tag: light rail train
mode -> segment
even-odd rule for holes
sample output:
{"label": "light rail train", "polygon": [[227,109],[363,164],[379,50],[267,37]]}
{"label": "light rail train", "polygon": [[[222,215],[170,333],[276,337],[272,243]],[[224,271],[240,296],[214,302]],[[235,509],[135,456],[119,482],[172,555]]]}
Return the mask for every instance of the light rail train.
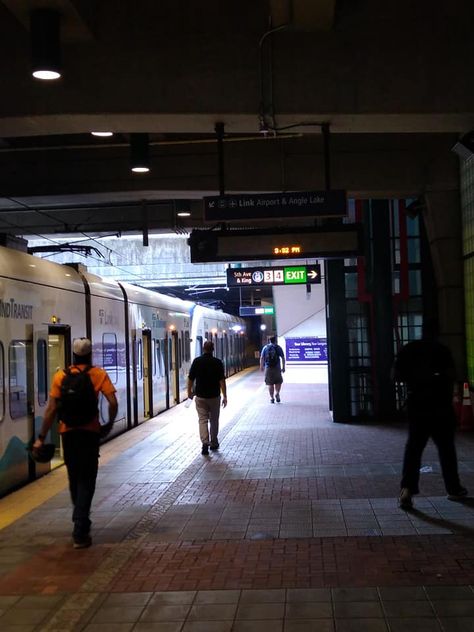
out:
{"label": "light rail train", "polygon": [[[227,377],[245,366],[245,322],[238,317],[135,286],[103,279],[89,273],[80,265],[60,265],[16,250],[0,247],[0,496],[42,475],[62,462],[61,442],[54,424],[47,440],[56,444],[56,454],[52,464],[38,464],[31,460],[26,449],[28,444],[39,431],[47,401],[49,386],[56,369],[70,365],[72,344],[75,338],[86,336],[93,341],[92,363],[106,368],[117,391],[119,411],[110,437],[128,430],[185,399],[187,374],[192,360],[202,352],[202,343],[211,339],[215,345],[215,355],[223,360]],[[107,402],[102,397],[99,404],[101,424],[107,422]]]}

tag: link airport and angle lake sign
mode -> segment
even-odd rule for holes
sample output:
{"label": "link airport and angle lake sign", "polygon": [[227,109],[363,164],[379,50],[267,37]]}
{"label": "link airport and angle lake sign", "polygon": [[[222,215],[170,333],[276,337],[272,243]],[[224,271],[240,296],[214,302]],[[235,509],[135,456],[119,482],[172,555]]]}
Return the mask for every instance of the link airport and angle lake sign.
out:
{"label": "link airport and angle lake sign", "polygon": [[330,190],[328,191],[303,191],[279,193],[255,194],[244,194],[204,197],[204,220],[209,222],[222,221],[233,221],[253,219],[265,219],[307,217],[341,217],[347,215],[346,190]]}
{"label": "link airport and angle lake sign", "polygon": [[227,287],[246,286],[277,285],[306,284],[310,283],[313,284],[321,283],[321,273],[319,263],[312,265],[291,266],[277,267],[264,267],[230,268],[227,269]]}

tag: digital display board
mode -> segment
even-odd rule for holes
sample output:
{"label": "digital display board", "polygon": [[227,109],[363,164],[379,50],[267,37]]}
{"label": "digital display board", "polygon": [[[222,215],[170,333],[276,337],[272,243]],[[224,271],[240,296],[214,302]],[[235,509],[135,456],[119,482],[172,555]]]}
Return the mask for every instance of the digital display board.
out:
{"label": "digital display board", "polygon": [[307,258],[345,258],[352,257],[362,254],[362,237],[360,224],[341,224],[325,228],[315,228],[311,227],[301,228],[297,231],[289,231],[285,229],[269,231],[264,229],[248,230],[228,230],[213,231],[193,230],[188,240],[191,250],[191,263],[223,261],[271,260]]}

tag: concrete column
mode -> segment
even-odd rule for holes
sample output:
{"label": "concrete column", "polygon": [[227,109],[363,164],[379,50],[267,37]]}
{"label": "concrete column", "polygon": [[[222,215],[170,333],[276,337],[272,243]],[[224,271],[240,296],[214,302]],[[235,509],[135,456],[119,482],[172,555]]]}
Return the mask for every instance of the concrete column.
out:
{"label": "concrete column", "polygon": [[433,263],[438,295],[438,311],[440,331],[440,339],[448,345],[454,356],[459,380],[466,378],[466,358],[463,261],[462,256],[462,223],[459,190],[448,190],[446,191],[429,191],[425,193],[426,207],[423,212],[424,220]]}

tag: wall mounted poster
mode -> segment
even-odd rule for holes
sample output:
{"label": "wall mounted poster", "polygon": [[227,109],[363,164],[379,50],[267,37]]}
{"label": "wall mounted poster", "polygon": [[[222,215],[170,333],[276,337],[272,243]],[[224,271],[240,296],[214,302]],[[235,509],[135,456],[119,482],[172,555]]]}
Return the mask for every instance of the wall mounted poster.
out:
{"label": "wall mounted poster", "polygon": [[306,337],[304,338],[286,338],[286,360],[289,362],[299,362],[303,363],[308,362],[327,362],[327,338],[311,337]]}

